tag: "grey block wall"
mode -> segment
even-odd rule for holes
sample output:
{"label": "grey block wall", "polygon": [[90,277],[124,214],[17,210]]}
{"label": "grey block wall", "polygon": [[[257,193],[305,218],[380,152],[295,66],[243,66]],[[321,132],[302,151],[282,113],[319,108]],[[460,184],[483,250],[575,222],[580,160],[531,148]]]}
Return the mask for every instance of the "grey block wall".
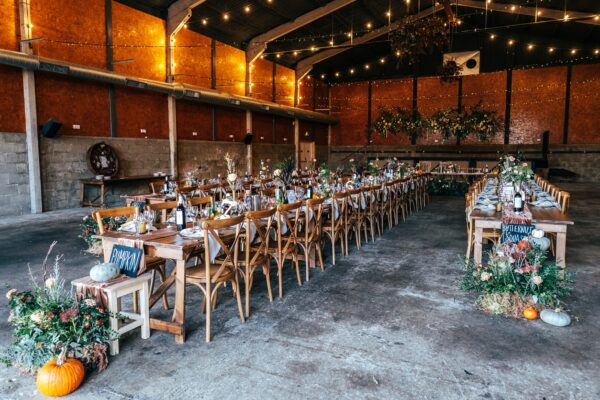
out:
{"label": "grey block wall", "polygon": [[30,213],[30,202],[29,183],[27,159],[26,136],[24,133],[0,133],[0,216],[20,215]]}

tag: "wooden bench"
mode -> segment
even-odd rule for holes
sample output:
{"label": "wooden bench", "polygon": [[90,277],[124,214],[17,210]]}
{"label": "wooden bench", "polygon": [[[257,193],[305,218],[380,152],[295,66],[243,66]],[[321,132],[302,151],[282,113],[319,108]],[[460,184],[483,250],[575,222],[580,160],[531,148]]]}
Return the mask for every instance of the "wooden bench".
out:
{"label": "wooden bench", "polygon": [[[101,180],[97,179],[80,179],[81,191],[80,206],[87,206],[98,207],[105,208],[105,194],[108,187],[122,183],[140,181],[146,181],[164,179],[164,176],[144,175],[139,176],[135,176],[116,178],[105,179]],[[86,188],[91,186],[98,186],[101,194],[92,200],[86,200]]]}

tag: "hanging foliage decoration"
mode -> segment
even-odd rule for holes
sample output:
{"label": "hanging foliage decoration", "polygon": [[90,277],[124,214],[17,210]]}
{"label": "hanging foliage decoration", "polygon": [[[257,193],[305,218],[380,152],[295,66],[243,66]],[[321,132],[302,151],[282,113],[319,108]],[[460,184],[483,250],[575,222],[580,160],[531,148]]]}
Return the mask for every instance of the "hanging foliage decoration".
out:
{"label": "hanging foliage decoration", "polygon": [[495,111],[486,110],[481,107],[481,102],[469,110],[467,122],[469,132],[477,136],[480,141],[486,141],[500,132],[503,128],[503,124]]}
{"label": "hanging foliage decoration", "polygon": [[418,60],[419,56],[433,53],[436,50],[442,50],[448,45],[449,41],[450,26],[445,19],[437,16],[430,17],[416,20],[410,19],[400,25],[395,31],[391,32],[390,37],[392,52],[399,56],[400,61],[403,61],[412,66]]}
{"label": "hanging foliage decoration", "polygon": [[421,115],[418,111],[414,112],[397,107],[390,109],[380,109],[378,118],[374,122],[373,127],[376,132],[386,138],[390,134],[396,135],[401,132],[405,133],[411,138],[416,138],[421,136],[422,132],[428,125],[427,121],[423,119]]}
{"label": "hanging foliage decoration", "polygon": [[446,60],[442,65],[440,69],[440,79],[444,82],[450,82],[457,81],[460,77],[463,67],[457,64],[455,60]]}

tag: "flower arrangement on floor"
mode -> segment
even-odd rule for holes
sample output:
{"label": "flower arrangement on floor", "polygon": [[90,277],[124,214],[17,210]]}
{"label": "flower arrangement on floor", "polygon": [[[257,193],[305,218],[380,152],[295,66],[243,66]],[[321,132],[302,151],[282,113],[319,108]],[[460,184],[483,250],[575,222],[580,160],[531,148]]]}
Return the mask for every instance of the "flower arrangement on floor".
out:
{"label": "flower arrangement on floor", "polygon": [[464,180],[462,179],[457,179],[453,176],[436,176],[431,179],[429,187],[429,193],[433,195],[458,196],[464,196],[467,192],[473,179]]}
{"label": "flower arrangement on floor", "polygon": [[542,308],[557,308],[561,306],[561,300],[569,294],[572,288],[573,274],[566,271],[547,259],[547,253],[534,245],[526,238],[517,243],[506,242],[495,247],[490,254],[488,263],[477,267],[471,260],[467,261],[462,286],[464,290],[480,293],[479,297],[476,301],[476,307],[487,313],[498,314],[519,319],[526,308],[533,307],[538,310]]}
{"label": "flower arrangement on floor", "polygon": [[118,334],[109,328],[109,312],[97,304],[94,299],[88,298],[77,301],[72,292],[65,289],[65,282],[60,275],[60,264],[63,256],[57,256],[52,269],[48,264],[48,259],[56,242],[51,245],[41,268],[41,278],[44,284],[39,284],[30,268],[30,274],[33,290],[21,291],[12,288],[6,295],[10,309],[9,323],[13,326],[13,343],[2,356],[2,361],[9,366],[14,366],[27,373],[32,373],[49,361],[56,358],[65,350],[67,357],[79,359],[89,369],[106,369],[108,362],[107,352],[109,342],[118,338]]}
{"label": "flower arrangement on floor", "polygon": [[[95,239],[93,236],[98,234],[98,225],[95,219],[89,215],[84,216],[80,225],[81,233],[79,237],[83,239],[89,247],[85,252],[98,255],[102,254],[102,248],[100,239]],[[115,231],[127,221],[127,217],[111,217],[109,218],[104,218],[103,221],[105,231]]]}

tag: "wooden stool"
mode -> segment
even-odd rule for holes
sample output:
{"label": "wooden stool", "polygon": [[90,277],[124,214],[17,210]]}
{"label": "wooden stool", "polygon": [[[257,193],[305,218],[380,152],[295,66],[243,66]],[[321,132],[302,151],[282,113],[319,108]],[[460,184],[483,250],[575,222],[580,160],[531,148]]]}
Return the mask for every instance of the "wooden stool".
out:
{"label": "wooden stool", "polygon": [[[151,279],[151,274],[147,273],[134,278],[129,278],[111,285],[105,286],[100,283],[93,287],[100,288],[106,295],[108,300],[107,309],[111,314],[109,318],[110,322],[110,328],[118,333],[119,335],[141,326],[141,335],[142,339],[148,339],[150,335],[149,306],[149,282]],[[138,313],[121,311],[121,297],[133,294],[138,292],[139,296]],[[90,278],[86,277],[72,281],[72,286],[89,286]],[[110,354],[115,355],[119,353],[119,340],[117,339],[110,343]],[[119,314],[132,321],[124,324],[119,327],[119,321],[115,314]]]}

